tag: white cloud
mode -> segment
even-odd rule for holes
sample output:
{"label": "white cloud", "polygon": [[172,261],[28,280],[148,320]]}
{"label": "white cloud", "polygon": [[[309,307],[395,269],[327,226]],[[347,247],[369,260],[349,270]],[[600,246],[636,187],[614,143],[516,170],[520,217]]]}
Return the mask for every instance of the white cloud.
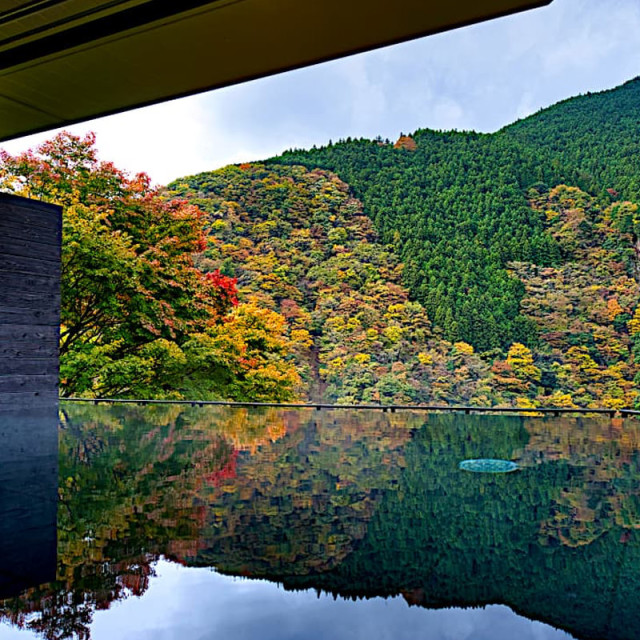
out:
{"label": "white cloud", "polygon": [[[75,134],[81,135],[95,130],[101,159],[114,160],[118,167],[133,173],[146,171],[159,183],[175,177],[177,166],[180,172],[201,169],[202,159],[207,156],[204,141],[207,135],[206,120],[201,99],[191,98],[184,100],[178,100],[99,119],[65,128]],[[21,138],[1,145],[11,153],[17,153],[36,146],[54,135],[58,131]]]}

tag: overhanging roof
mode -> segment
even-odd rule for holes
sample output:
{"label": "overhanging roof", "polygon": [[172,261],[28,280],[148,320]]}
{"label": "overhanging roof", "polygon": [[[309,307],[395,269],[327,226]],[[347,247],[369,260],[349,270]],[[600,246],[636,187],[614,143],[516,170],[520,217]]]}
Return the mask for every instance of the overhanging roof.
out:
{"label": "overhanging roof", "polygon": [[227,85],[524,10],[548,4],[551,0],[380,0],[194,0],[6,0],[0,3],[0,141],[132,108]]}

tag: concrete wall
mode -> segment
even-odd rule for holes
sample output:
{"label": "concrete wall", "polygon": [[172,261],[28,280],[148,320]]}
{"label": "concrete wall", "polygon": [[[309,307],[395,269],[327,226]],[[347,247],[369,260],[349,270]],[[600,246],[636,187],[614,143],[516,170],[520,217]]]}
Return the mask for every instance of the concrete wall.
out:
{"label": "concrete wall", "polygon": [[58,348],[60,309],[61,209],[56,206],[0,193],[0,406],[23,407],[47,407],[58,400]]}

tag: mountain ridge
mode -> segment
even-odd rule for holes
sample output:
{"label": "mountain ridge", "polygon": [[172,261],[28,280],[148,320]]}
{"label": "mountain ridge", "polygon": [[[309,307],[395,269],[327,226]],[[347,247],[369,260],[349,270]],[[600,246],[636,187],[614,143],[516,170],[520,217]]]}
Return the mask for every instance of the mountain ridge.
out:
{"label": "mountain ridge", "polygon": [[[256,197],[259,180],[272,180],[274,170],[280,180],[305,180],[303,172],[324,172],[324,180],[340,180],[342,193],[371,221],[375,235],[368,244],[385,248],[387,257],[402,267],[401,285],[409,292],[402,304],[417,304],[426,317],[431,340],[441,346],[397,352],[395,371],[373,367],[381,350],[360,353],[360,370],[348,368],[358,352],[334,348],[350,344],[345,334],[329,337],[325,327],[312,329],[308,340],[329,343],[319,349],[319,375],[330,400],[403,402],[462,401],[480,404],[503,404],[619,407],[633,404],[637,395],[635,318],[638,300],[636,241],[639,218],[634,200],[640,203],[640,168],[633,166],[634,132],[639,127],[640,79],[636,78],[613,90],[571,98],[491,134],[418,130],[394,145],[380,140],[348,140],[309,150],[292,150],[259,164],[247,163],[182,179],[170,185],[173,193],[205,208],[223,193],[202,185],[234,171],[246,173],[233,187],[231,200],[241,211],[250,192],[254,199],[247,213],[277,228],[287,218],[280,208],[261,209],[268,196]],[[332,233],[347,233],[338,243],[351,260],[360,240],[349,235],[356,230],[327,216],[324,243]],[[255,241],[255,230],[244,222],[227,232],[236,240]],[[287,241],[275,233],[253,245],[259,253]],[[317,202],[299,194],[297,225]],[[223,269],[234,262],[232,255],[218,255],[209,266]],[[445,372],[432,377],[414,365],[420,352],[424,368],[439,367]],[[355,302],[351,313],[336,313],[347,325],[358,312]],[[390,376],[392,392],[380,392],[383,377]],[[448,377],[453,386],[444,392],[437,385]],[[613,133],[601,124],[611,120],[617,124]],[[339,287],[328,294],[331,300],[343,294]],[[341,323],[330,311],[325,321]],[[593,246],[592,233],[603,246]],[[287,258],[273,270],[287,267]],[[552,291],[565,287],[564,297]],[[328,372],[336,359],[333,379]],[[356,380],[367,380],[367,391]],[[358,285],[348,294],[359,296]],[[324,266],[333,260],[330,249]],[[303,285],[292,280],[293,290]]]}

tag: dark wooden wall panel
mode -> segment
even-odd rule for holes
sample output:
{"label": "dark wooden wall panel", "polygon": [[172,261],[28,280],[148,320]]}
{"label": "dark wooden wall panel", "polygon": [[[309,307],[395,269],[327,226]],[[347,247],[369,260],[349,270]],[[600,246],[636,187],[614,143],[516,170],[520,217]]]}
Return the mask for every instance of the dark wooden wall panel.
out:
{"label": "dark wooden wall panel", "polygon": [[20,590],[54,579],[56,563],[57,454],[58,354],[60,311],[61,213],[60,207],[0,193],[0,598],[16,595]]}
{"label": "dark wooden wall panel", "polygon": [[0,413],[10,407],[12,411],[21,406],[28,408],[52,406],[58,396],[58,348],[60,313],[61,207],[0,193]]}

